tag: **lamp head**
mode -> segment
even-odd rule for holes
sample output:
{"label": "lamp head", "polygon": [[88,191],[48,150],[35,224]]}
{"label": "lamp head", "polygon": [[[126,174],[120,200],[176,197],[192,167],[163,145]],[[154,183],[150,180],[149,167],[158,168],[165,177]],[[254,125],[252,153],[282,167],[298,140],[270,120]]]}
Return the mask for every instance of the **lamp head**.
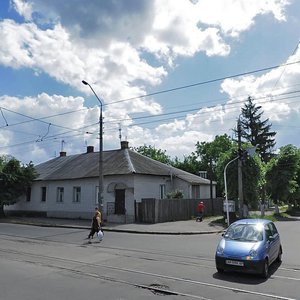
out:
{"label": "lamp head", "polygon": [[82,83],[85,85],[90,85],[84,80],[82,80]]}

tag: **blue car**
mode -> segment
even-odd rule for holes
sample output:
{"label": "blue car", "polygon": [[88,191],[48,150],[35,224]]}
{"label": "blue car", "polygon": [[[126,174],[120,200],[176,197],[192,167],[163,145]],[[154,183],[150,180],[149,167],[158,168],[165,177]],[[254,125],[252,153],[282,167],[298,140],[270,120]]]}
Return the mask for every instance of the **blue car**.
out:
{"label": "blue car", "polygon": [[219,273],[223,273],[225,271],[237,271],[260,274],[263,278],[267,278],[269,275],[269,266],[275,261],[281,262],[282,256],[282,248],[279,234],[273,222],[268,220],[258,219],[242,219],[231,224],[222,236],[223,236],[217,247],[215,257],[216,268]]}

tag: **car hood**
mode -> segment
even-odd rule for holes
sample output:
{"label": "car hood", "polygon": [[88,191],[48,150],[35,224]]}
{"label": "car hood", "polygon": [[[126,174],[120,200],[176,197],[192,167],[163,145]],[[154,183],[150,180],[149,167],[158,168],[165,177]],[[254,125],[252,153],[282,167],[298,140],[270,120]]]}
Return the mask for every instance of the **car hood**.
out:
{"label": "car hood", "polygon": [[224,254],[225,256],[238,257],[248,256],[251,249],[256,250],[258,249],[262,242],[253,242],[237,241],[224,239],[220,242],[224,250]]}

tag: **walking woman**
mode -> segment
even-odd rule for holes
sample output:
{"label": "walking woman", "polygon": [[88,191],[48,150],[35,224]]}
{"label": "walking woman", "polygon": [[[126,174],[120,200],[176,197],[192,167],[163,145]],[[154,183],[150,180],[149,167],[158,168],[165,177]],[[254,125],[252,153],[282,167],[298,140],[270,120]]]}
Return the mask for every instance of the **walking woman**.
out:
{"label": "walking woman", "polygon": [[88,236],[89,242],[90,244],[91,242],[91,237],[92,239],[95,233],[96,233],[100,241],[102,240],[103,236],[101,229],[101,214],[98,208],[96,206],[95,211],[95,213],[92,220],[91,230]]}

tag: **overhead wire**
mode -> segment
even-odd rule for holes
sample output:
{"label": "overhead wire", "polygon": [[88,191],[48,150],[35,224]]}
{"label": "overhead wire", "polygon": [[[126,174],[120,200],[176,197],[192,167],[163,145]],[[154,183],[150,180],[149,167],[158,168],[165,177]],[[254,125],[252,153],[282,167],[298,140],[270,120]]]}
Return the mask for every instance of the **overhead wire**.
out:
{"label": "overhead wire", "polygon": [[[156,92],[129,98],[120,100],[113,102],[108,103],[103,105],[112,105],[118,103],[151,96],[166,93],[193,87],[206,84],[217,82],[222,80],[244,76],[260,72],[267,71],[277,68],[284,67],[299,63],[300,61],[292,62],[280,65],[264,68],[259,69],[247,72],[240,73],[228,76],[218,78],[201,82],[191,84],[183,86],[177,87]],[[1,107],[1,112],[3,116],[2,109],[9,111],[30,119],[30,120],[25,121],[18,123],[5,126],[5,127],[18,125],[33,121],[38,121],[43,123],[48,124],[48,131],[46,135],[50,132],[49,131],[50,125],[64,129],[68,129],[70,132],[79,131],[79,129],[75,129],[51,123],[45,121],[43,120],[49,118],[72,113],[80,111],[87,109],[87,108],[82,109],[58,114],[41,118],[37,118],[31,117],[21,113],[15,112],[11,110]],[[131,118],[128,120],[133,120],[137,119],[157,117],[155,114],[150,116]],[[174,113],[190,112],[195,111],[202,108],[197,108],[195,109],[187,110]],[[173,113],[167,113],[163,115],[170,115]],[[116,120],[118,121],[113,122],[120,122],[120,120]],[[220,104],[216,105],[220,107]],[[141,126],[144,123],[140,123]],[[44,139],[46,136],[43,136]],[[205,107],[208,108],[210,107]],[[89,125],[92,126],[94,125]],[[130,125],[133,126],[135,125]]]}
{"label": "overhead wire", "polygon": [[171,92],[189,88],[193,87],[221,81],[228,79],[244,76],[248,75],[262,72],[267,71],[274,69],[292,65],[300,63],[300,61],[294,61],[296,62],[292,62],[279,65],[272,66],[250,71],[222,77],[205,81],[195,83],[168,89],[163,90],[138,96],[120,100],[114,102],[110,102],[110,105],[128,101],[147,97]]}
{"label": "overhead wire", "polygon": [[[244,100],[239,100],[241,101],[236,101],[232,103],[223,103],[211,106],[199,107],[195,109],[188,110],[184,111],[178,111],[171,113],[160,114],[159,116],[166,116],[174,114],[183,114],[176,117],[177,119],[181,119],[186,117],[186,112],[198,111],[204,108],[209,109],[220,107],[220,110],[224,110],[225,105],[227,110],[230,109],[234,109],[244,102]],[[129,124],[128,127],[138,126],[143,125],[160,122],[170,120],[174,120],[174,116],[172,117],[164,118],[158,119],[160,120],[145,121],[141,123]],[[89,132],[81,132],[82,129],[100,124],[98,122],[85,126],[75,129],[81,133],[75,135],[71,135],[70,137],[75,136],[79,136],[85,134],[92,134]],[[66,137],[65,135],[69,133],[74,132],[74,130],[68,130],[68,131],[60,133],[55,134],[46,138],[47,140],[51,139],[54,140],[61,136]],[[132,120],[158,117],[158,115],[152,115],[150,116],[146,116],[129,119],[119,120],[111,122],[111,123],[114,123],[126,120]],[[295,91],[291,91],[276,95],[277,96],[287,95],[296,93],[300,93],[300,89]],[[300,96],[291,96],[289,97],[280,98],[276,100],[272,99],[272,101],[276,101],[284,100],[294,98]],[[197,116],[203,115],[212,112],[208,111],[203,111],[199,113],[198,112]],[[24,143],[42,142],[42,140],[33,140]],[[255,100],[267,99],[269,96],[263,96],[265,97],[255,98]],[[271,100],[266,100],[259,103],[266,103],[271,102]],[[116,129],[111,129],[107,128],[105,132],[109,132]],[[2,146],[0,149],[9,148],[10,146]],[[17,144],[11,146],[19,146],[23,144]],[[110,122],[107,122],[108,125]],[[230,119],[225,119],[228,120]]]}
{"label": "overhead wire", "polygon": [[[194,112],[199,111],[203,109],[207,109],[207,110],[215,108],[220,107],[220,110],[224,109],[225,105],[227,109],[230,106],[237,107],[241,104],[246,100],[242,99],[244,100],[237,101],[230,103],[224,102],[226,103],[220,103],[216,105],[207,106],[203,106],[192,109],[159,114],[155,115],[145,116],[136,117],[121,119],[117,119],[112,121],[108,121],[107,120],[106,125],[123,122],[126,121],[145,119],[150,119],[157,118],[162,116],[166,116],[180,114],[184,113],[184,117],[187,112]],[[300,93],[300,89],[296,91],[292,91],[284,93],[275,96],[277,96],[288,95],[296,93]],[[299,97],[300,96],[296,95],[298,96],[292,96],[278,99],[272,101],[278,101],[292,98]],[[173,118],[168,118],[151,121],[147,122],[149,123],[161,121],[166,120],[173,119],[176,117],[171,117]],[[268,96],[265,96],[261,97],[255,98],[255,100],[267,99],[270,97]],[[212,113],[209,111],[202,111],[197,114],[198,116],[203,114]],[[266,103],[271,102],[271,100],[266,100],[259,103]],[[134,126],[137,124],[130,124],[126,126]],[[144,123],[138,123],[137,125],[146,124]]]}
{"label": "overhead wire", "polygon": [[[291,62],[279,65],[272,66],[245,72],[232,75],[230,75],[209,80],[195,83],[168,89],[163,90],[134,97],[132,97],[120,100],[114,101],[107,104],[103,102],[103,106],[111,105],[132,100],[143,98],[151,96],[170,92],[189,88],[216,82],[228,79],[244,76],[261,72],[268,71],[274,69],[288,66],[300,63],[300,61],[294,61],[296,62]],[[67,112],[62,113],[50,116],[38,118],[31,117],[24,114],[7,109],[2,107],[2,109],[12,112],[31,119],[31,121],[38,121],[43,122],[48,124],[49,122],[44,121],[44,119],[47,119],[53,117],[80,111],[86,109],[86,108],[78,110]],[[53,124],[51,125],[59,127],[65,128],[59,125]],[[23,123],[28,122],[30,122],[28,120]],[[69,129],[71,128],[66,128],[64,129]],[[22,123],[17,123],[20,124]]]}

